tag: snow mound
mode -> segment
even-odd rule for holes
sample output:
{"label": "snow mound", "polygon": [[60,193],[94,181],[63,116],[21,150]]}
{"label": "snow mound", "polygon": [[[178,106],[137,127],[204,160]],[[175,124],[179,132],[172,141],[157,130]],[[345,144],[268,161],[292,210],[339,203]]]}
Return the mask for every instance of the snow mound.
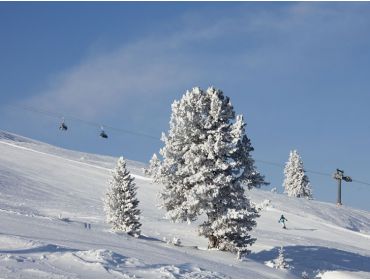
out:
{"label": "snow mound", "polygon": [[174,265],[166,264],[147,264],[141,260],[134,258],[126,257],[109,250],[101,249],[96,250],[92,250],[72,252],[68,252],[61,254],[54,254],[48,257],[50,264],[59,269],[68,271],[78,277],[101,278],[225,278],[222,274],[205,270],[195,265],[189,264]]}
{"label": "snow mound", "polygon": [[368,272],[358,271],[360,272],[346,271],[329,271],[321,273],[320,272],[317,276],[318,278],[327,279],[369,279],[370,277],[370,273]]}
{"label": "snow mound", "polygon": [[51,244],[34,247],[27,250],[18,250],[17,254],[28,254],[26,255],[15,255],[15,251],[1,251],[0,258],[0,272],[3,277],[16,278],[122,278],[200,278],[204,279],[209,278],[226,278],[223,274],[206,270],[196,265],[187,263],[178,265],[166,264],[148,264],[141,260],[134,258],[124,256],[109,250],[103,249],[80,251]]}
{"label": "snow mound", "polygon": [[37,243],[23,238],[11,236],[4,235],[0,235],[0,245],[1,251],[5,252],[5,251],[9,250],[24,249],[31,248]]}

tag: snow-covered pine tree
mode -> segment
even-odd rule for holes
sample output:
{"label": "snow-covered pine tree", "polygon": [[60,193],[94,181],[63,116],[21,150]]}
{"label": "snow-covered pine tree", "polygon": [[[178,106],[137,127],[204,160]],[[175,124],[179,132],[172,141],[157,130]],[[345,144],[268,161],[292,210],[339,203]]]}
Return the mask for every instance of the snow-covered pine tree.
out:
{"label": "snow-covered pine tree", "polygon": [[302,279],[309,279],[310,278],[307,272],[305,271],[303,271],[301,275]]}
{"label": "snow-covered pine tree", "polygon": [[167,213],[167,217],[176,222],[183,221],[194,221],[199,213],[188,212],[187,201],[187,192],[194,186],[186,179],[195,173],[186,155],[195,150],[198,143],[204,142],[204,128],[205,122],[204,118],[206,113],[205,103],[205,93],[198,88],[193,88],[192,91],[187,91],[180,101],[174,101],[172,105],[172,112],[170,122],[170,129],[167,135],[162,134],[162,140],[165,146],[159,151],[163,158],[158,175],[158,179],[164,186],[160,193],[160,197],[162,200],[162,207],[166,209]]}
{"label": "snow-covered pine tree", "polygon": [[258,214],[245,195],[242,183],[247,183],[248,189],[259,186],[264,183],[263,177],[256,171],[250,153],[253,149],[244,131],[245,123],[240,115],[235,123],[235,113],[228,97],[225,97],[221,91],[212,87],[204,91],[198,88],[188,91],[180,101],[175,101],[172,106],[172,112],[168,136],[162,137],[166,145],[160,150],[163,157],[160,175],[164,188],[160,194],[163,201],[163,206],[168,212],[168,216],[174,221],[193,221],[204,212],[209,219],[200,226],[199,233],[209,239],[209,248],[216,248],[238,252],[240,255],[248,252],[247,247],[255,241],[248,233],[256,224],[255,219]]}
{"label": "snow-covered pine tree", "polygon": [[279,249],[279,254],[277,259],[275,259],[274,263],[274,267],[278,269],[287,269],[289,268],[289,264],[286,262],[284,254],[284,250],[282,246]]}
{"label": "snow-covered pine tree", "polygon": [[157,179],[159,171],[160,165],[160,161],[155,153],[154,153],[150,161],[149,162],[149,166],[148,168],[144,170],[145,174],[151,176],[155,182]]}
{"label": "snow-covered pine tree", "polygon": [[290,152],[289,160],[286,165],[284,170],[285,178],[283,183],[284,191],[288,196],[293,197],[302,197],[312,199],[312,189],[308,178],[305,173],[302,160],[300,156],[296,150]]}
{"label": "snow-covered pine tree", "polygon": [[136,197],[136,188],[133,177],[130,174],[126,167],[126,163],[122,156],[118,160],[116,168],[112,172],[113,177],[109,182],[109,187],[104,200],[104,207],[107,217],[107,222],[111,225],[113,230],[117,232],[125,232],[135,237],[139,236],[141,232],[140,229],[141,225],[140,221],[140,211],[138,208],[139,201]]}

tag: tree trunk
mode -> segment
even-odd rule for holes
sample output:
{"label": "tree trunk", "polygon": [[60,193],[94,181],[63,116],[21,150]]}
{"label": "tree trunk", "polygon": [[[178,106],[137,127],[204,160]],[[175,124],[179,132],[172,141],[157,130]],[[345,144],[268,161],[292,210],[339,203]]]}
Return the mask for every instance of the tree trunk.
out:
{"label": "tree trunk", "polygon": [[209,236],[208,250],[209,249],[214,248],[218,248],[218,243],[219,243],[217,238],[214,236],[213,235]]}
{"label": "tree trunk", "polygon": [[[207,233],[209,241],[208,244],[208,249],[217,248],[218,248],[219,242],[219,241],[216,236],[215,236],[210,232]],[[207,216],[208,220],[207,222],[210,226],[215,219],[214,214],[214,213],[207,213]]]}

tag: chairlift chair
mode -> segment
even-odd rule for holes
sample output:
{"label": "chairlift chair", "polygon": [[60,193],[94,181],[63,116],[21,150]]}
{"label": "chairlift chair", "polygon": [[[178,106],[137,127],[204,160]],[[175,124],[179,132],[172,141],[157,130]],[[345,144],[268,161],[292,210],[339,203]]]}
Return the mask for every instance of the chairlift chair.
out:
{"label": "chairlift chair", "polygon": [[64,121],[64,117],[62,120],[62,122],[59,127],[60,130],[65,131],[68,129],[68,128]]}
{"label": "chairlift chair", "polygon": [[101,129],[100,137],[107,139],[108,137],[108,136],[105,132],[102,126]]}

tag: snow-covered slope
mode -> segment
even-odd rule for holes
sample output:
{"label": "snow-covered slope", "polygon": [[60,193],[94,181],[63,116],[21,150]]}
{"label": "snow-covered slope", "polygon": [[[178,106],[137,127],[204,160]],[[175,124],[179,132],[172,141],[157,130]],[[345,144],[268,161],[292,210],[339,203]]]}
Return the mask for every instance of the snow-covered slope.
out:
{"label": "snow-covered slope", "polygon": [[[102,198],[106,190],[111,168],[116,164],[116,158],[69,151],[9,133],[0,131],[0,275],[4,278],[129,278],[137,277],[152,278],[299,278],[304,270],[311,277],[370,277],[370,213],[345,207],[338,208],[331,204],[290,198],[257,189],[247,193],[256,204],[270,199],[270,204],[262,210],[254,235],[258,239],[252,249],[253,253],[244,261],[239,261],[230,253],[206,249],[207,241],[197,235],[197,224],[173,224],[163,218],[164,212],[156,207],[159,187],[142,173],[143,163],[128,161],[129,168],[136,179],[142,215],[142,237],[138,239],[125,235],[110,232],[103,213]],[[287,258],[292,268],[287,271],[277,270],[270,267],[271,261],[277,257],[277,251],[280,246],[284,246]],[[287,217],[288,230],[283,230],[277,221],[282,213]],[[175,246],[164,241],[175,237],[180,238],[183,246]],[[91,229],[86,228],[86,224],[91,224]]]}

